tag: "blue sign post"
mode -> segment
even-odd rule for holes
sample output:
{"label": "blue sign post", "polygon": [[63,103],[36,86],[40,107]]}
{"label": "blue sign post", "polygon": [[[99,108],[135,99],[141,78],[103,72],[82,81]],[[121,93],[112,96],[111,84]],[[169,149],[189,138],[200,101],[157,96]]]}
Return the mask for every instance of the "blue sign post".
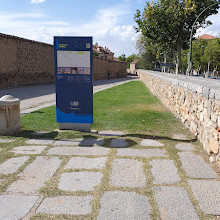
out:
{"label": "blue sign post", "polygon": [[55,68],[56,94],[56,110],[57,120],[60,129],[68,129],[75,130],[90,131],[90,124],[93,123],[93,95],[92,72],[92,59],[93,55],[92,50],[92,37],[54,37],[54,46]]}

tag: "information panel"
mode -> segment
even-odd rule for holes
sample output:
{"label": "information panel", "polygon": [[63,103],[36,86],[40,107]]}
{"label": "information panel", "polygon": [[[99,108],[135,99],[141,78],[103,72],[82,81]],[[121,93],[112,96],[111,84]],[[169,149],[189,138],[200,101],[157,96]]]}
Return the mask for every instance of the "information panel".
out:
{"label": "information panel", "polygon": [[56,114],[58,123],[93,123],[93,96],[92,73],[92,37],[54,37],[54,46],[55,68],[56,94]]}

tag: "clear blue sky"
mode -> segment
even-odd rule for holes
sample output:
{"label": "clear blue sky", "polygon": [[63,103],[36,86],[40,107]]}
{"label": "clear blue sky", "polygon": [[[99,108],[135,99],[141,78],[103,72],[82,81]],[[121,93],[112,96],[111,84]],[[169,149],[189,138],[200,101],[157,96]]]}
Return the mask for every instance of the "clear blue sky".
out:
{"label": "clear blue sky", "polygon": [[[134,30],[134,15],[137,9],[143,10],[146,0],[9,0],[5,1],[1,1],[0,18],[0,32],[30,39],[49,43],[53,43],[53,35],[72,36],[93,36],[94,43],[97,42],[102,46],[106,46],[115,53],[115,57],[124,53],[128,56],[133,53],[137,53],[138,52],[135,47],[137,36]],[[220,24],[220,19],[219,15],[215,15],[211,20],[213,21],[214,25],[200,32],[199,35],[206,33],[217,36],[219,34]]]}

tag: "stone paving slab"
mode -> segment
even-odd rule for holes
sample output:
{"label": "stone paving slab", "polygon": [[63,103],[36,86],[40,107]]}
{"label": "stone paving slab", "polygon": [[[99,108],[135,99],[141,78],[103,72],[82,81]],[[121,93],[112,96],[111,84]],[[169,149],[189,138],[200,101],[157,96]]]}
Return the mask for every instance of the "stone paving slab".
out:
{"label": "stone paving slab", "polygon": [[8,139],[4,139],[0,138],[0,143],[10,143],[14,141],[15,140]]}
{"label": "stone paving slab", "polygon": [[102,131],[99,131],[98,134],[104,136],[120,136],[124,135],[124,132],[120,131],[106,130]]}
{"label": "stone paving slab", "polygon": [[120,147],[118,148],[123,147],[121,148],[126,147],[128,146],[128,144],[127,140],[123,139],[114,139],[112,140],[110,145],[112,146],[110,147],[117,147],[115,148]]}
{"label": "stone paving slab", "polygon": [[38,196],[34,196],[16,195],[0,195],[0,218],[6,220],[16,220],[21,219],[27,214],[37,201],[38,200]]}
{"label": "stone paving slab", "polygon": [[22,173],[18,175],[18,180],[14,182],[8,187],[7,192],[25,193],[29,194],[33,193],[37,193],[37,190],[44,186],[44,183],[50,179],[54,174],[58,168],[60,164],[60,160],[56,157],[52,157],[38,156],[32,163],[28,165]]}
{"label": "stone paving slab", "polygon": [[207,214],[218,215],[219,217],[220,213],[220,183],[219,181],[211,180],[189,180],[189,185],[190,185],[195,196],[199,203],[200,208]]}
{"label": "stone paving slab", "polygon": [[80,157],[74,157],[70,159],[70,160],[64,168],[65,169],[103,169],[105,166],[105,162],[106,164],[107,157],[92,158]]}
{"label": "stone paving slab", "polygon": [[23,157],[21,157],[11,158],[1,164],[0,165],[0,173],[3,174],[11,174],[16,172],[29,158],[30,157],[25,156]]}
{"label": "stone paving slab", "polygon": [[100,172],[82,171],[84,172],[77,172],[65,173],[61,174],[60,183],[59,181],[58,187],[60,190],[69,191],[93,191],[95,187],[95,186],[99,185],[103,176],[104,175]]}
{"label": "stone paving slab", "polygon": [[30,134],[32,135],[39,136],[44,135],[49,133],[47,132],[34,132]]}
{"label": "stone paving slab", "polygon": [[117,156],[128,156],[145,157],[167,157],[166,152],[164,149],[129,149],[123,148],[125,149],[117,149]]}
{"label": "stone paving slab", "polygon": [[165,144],[161,143],[158,141],[150,139],[143,139],[140,143],[140,145],[144,146],[157,147],[163,147],[164,145]]}
{"label": "stone paving slab", "polygon": [[189,198],[185,189],[181,187],[168,186],[155,186],[154,189],[155,198],[158,205],[159,210],[160,214],[162,220],[199,220],[199,218],[196,213],[194,208]]}
{"label": "stone paving slab", "polygon": [[131,159],[124,159],[120,158],[122,159],[116,159],[113,161],[112,168],[112,173],[110,178],[110,182],[112,186],[121,187],[145,187],[146,185],[146,179],[145,175],[143,171],[143,163],[137,160]]}
{"label": "stone paving slab", "polygon": [[49,139],[30,139],[25,141],[26,144],[37,145],[52,145],[54,141],[55,140]]}
{"label": "stone paving slab", "polygon": [[99,214],[97,219],[100,220],[150,220],[150,208],[151,210],[147,197],[142,195],[138,195],[137,193],[133,192],[111,191],[113,192],[105,192],[103,197],[101,199],[101,206]]}
{"label": "stone paving slab", "polygon": [[33,146],[21,146],[15,147],[10,151],[17,154],[41,154],[43,150],[44,151],[47,147],[48,146],[38,145],[40,146],[37,145]]}
{"label": "stone paving slab", "polygon": [[61,140],[55,141],[53,145],[56,146],[78,146],[80,143],[82,139],[74,139],[70,140]]}
{"label": "stone paving slab", "polygon": [[60,196],[58,197],[53,197],[45,198],[37,210],[36,213],[49,214],[55,214],[78,215],[83,215],[90,214],[92,210],[91,206],[91,202],[93,198],[92,196]]}
{"label": "stone paving slab", "polygon": [[181,164],[182,162],[182,167],[185,171],[189,177],[196,178],[217,178],[217,175],[207,163],[199,156],[191,152],[180,152],[178,154],[180,158]]}
{"label": "stone paving slab", "polygon": [[108,148],[98,147],[56,147],[49,149],[48,154],[49,155],[92,155],[92,156],[96,155],[100,156],[99,155],[103,156],[108,154],[109,150]]}
{"label": "stone paving slab", "polygon": [[103,146],[104,144],[104,139],[88,138],[80,138],[80,139],[64,140],[59,140],[57,141],[52,145],[57,146],[64,146],[62,145],[67,146]]}
{"label": "stone paving slab", "polygon": [[190,138],[187,138],[187,136],[183,134],[175,134],[171,137],[175,140],[190,140]]}
{"label": "stone paving slab", "polygon": [[193,151],[194,149],[191,143],[177,143],[175,147],[177,149],[183,151]]}
{"label": "stone paving slab", "polygon": [[176,183],[180,181],[181,180],[178,174],[178,171],[173,161],[172,160],[156,159],[149,162],[152,167],[151,171],[154,178],[153,184],[167,184]]}

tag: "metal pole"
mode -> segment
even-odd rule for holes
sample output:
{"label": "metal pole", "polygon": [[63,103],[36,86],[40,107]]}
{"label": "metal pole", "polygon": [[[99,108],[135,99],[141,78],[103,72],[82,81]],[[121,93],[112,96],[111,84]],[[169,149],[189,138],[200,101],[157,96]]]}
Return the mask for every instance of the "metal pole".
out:
{"label": "metal pole", "polygon": [[220,2],[216,3],[215,3],[209,6],[202,11],[197,17],[192,26],[190,37],[190,44],[188,56],[188,65],[187,72],[190,76],[190,72],[192,71],[192,60],[191,62],[192,58],[192,44],[193,30],[196,23],[199,17],[208,9],[213,6],[217,4],[220,4]]}
{"label": "metal pole", "polygon": [[208,63],[208,75],[209,77],[210,69],[210,60]]}

